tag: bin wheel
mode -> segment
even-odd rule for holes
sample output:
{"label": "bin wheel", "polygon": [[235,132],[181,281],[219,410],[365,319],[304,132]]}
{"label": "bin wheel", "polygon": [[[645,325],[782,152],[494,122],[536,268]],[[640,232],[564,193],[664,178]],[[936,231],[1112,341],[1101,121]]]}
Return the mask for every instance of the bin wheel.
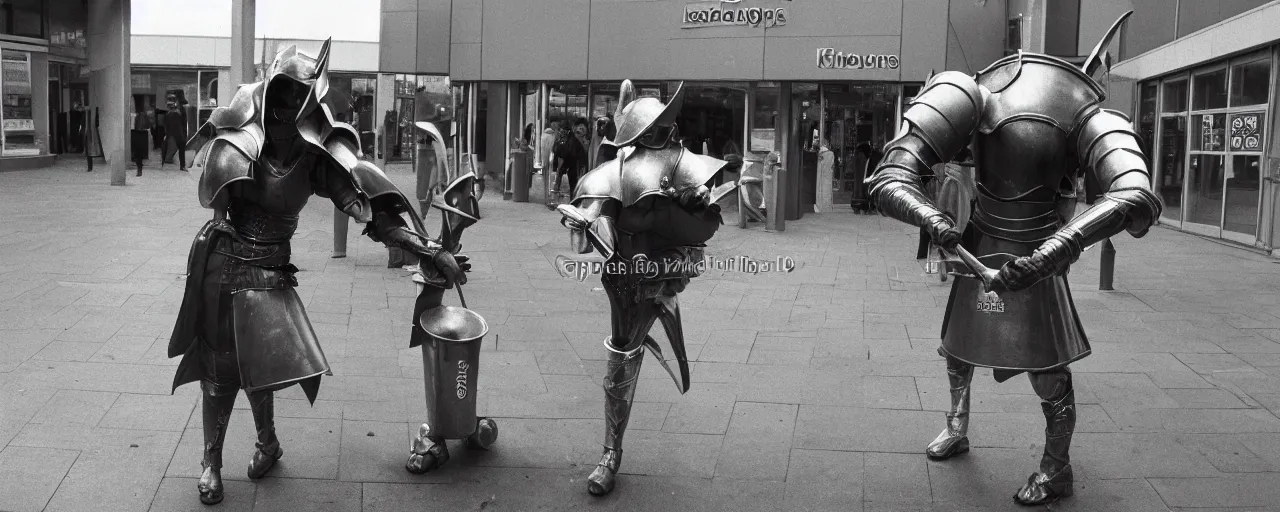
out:
{"label": "bin wheel", "polygon": [[476,431],[465,439],[464,443],[467,448],[471,449],[486,450],[495,443],[498,435],[498,428],[496,423],[493,419],[487,418],[480,418],[477,422],[477,427]]}
{"label": "bin wheel", "polygon": [[442,439],[434,444],[424,453],[412,452],[406,463],[405,467],[407,471],[413,474],[423,474],[438,468],[447,462],[450,459],[447,447]]}

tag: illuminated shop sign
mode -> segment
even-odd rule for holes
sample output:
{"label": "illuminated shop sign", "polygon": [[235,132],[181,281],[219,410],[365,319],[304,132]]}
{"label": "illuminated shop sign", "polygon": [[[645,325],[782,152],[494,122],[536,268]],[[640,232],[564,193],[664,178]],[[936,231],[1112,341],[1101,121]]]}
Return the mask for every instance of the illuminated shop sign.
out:
{"label": "illuminated shop sign", "polygon": [[819,48],[816,52],[816,61],[818,69],[899,69],[900,59],[895,55],[881,55],[867,54],[863,55],[852,53],[839,52],[832,48]]}
{"label": "illuminated shop sign", "polygon": [[686,29],[722,26],[744,26],[768,28],[787,24],[787,12],[785,8],[766,7],[740,7],[741,0],[724,0],[711,2],[700,2],[686,5],[684,12],[682,27]]}

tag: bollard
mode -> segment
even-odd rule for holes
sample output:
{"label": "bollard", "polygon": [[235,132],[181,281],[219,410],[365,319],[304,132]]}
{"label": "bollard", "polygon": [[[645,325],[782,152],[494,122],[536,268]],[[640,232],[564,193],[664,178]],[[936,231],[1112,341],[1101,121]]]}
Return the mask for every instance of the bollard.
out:
{"label": "bollard", "polygon": [[1115,258],[1116,251],[1110,239],[1108,239],[1103,242],[1101,253],[1100,270],[1100,290],[1109,291],[1113,290],[1113,282]]}

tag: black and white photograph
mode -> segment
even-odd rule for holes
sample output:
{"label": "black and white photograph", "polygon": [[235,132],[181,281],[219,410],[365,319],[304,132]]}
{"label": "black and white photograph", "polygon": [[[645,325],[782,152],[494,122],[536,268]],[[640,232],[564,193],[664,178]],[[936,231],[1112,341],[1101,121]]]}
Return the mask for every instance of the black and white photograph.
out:
{"label": "black and white photograph", "polygon": [[0,0],[0,512],[780,511],[885,512],[1019,511],[1234,512],[1280,510],[1280,0]]}

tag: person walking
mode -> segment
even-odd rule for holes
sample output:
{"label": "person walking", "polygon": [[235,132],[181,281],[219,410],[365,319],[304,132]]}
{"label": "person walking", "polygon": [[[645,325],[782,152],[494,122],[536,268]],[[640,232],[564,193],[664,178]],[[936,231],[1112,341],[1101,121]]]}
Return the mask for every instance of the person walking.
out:
{"label": "person walking", "polygon": [[166,163],[172,163],[173,155],[177,154],[180,165],[180,170],[187,171],[185,155],[187,138],[187,118],[185,110],[186,101],[176,92],[172,92],[165,97],[168,110],[164,117],[165,140],[163,150],[161,167]]}

